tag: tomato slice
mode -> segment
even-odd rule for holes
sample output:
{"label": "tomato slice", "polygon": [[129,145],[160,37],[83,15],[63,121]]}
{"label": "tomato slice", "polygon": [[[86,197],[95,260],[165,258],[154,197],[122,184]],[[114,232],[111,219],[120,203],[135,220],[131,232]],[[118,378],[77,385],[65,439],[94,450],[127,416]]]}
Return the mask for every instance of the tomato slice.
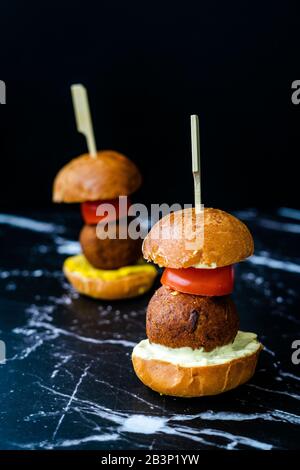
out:
{"label": "tomato slice", "polygon": [[[109,222],[111,221],[120,219],[126,215],[128,211],[130,204],[129,198],[127,198],[127,207],[124,203],[119,206],[119,199],[104,200],[92,201],[88,201],[81,204],[81,213],[85,223],[92,225],[96,224],[100,222],[105,218],[105,222]],[[98,206],[102,204],[111,204],[114,208],[116,217],[108,212],[106,211],[100,216],[96,214]]]}
{"label": "tomato slice", "polygon": [[172,288],[173,289],[183,293],[207,296],[221,296],[230,294],[233,290],[234,280],[234,274],[233,265],[213,269],[183,268],[179,269],[167,268],[164,271],[161,279],[161,283]]}

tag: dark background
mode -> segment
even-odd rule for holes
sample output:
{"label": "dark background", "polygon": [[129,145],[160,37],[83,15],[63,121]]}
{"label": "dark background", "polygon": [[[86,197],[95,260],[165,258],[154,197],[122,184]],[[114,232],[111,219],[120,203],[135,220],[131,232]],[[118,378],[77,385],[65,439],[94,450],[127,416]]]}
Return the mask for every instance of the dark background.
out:
{"label": "dark background", "polygon": [[98,148],[113,148],[126,154],[138,164],[144,175],[144,186],[137,198],[149,202],[189,203],[193,201],[193,185],[191,169],[189,115],[194,112],[200,115],[203,197],[205,205],[223,208],[234,208],[246,206],[271,207],[282,205],[296,207],[299,203],[299,187],[298,164],[300,153],[300,107],[291,103],[291,82],[300,78],[300,19],[294,6],[287,2],[198,2],[130,2],[109,0],[89,3],[75,0],[71,2],[26,2],[2,1],[0,9],[0,78],[7,83],[7,104],[0,106],[0,149],[1,161],[0,204],[2,210],[51,206],[51,183],[59,168],[71,158],[86,151],[85,138],[76,132],[69,87],[73,82],[82,82],[88,88]]}

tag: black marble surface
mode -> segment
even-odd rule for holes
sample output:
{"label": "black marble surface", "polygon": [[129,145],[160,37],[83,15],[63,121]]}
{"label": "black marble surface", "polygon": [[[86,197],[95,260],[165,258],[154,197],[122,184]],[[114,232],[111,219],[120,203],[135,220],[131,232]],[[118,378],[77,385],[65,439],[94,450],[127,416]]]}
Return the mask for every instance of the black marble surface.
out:
{"label": "black marble surface", "polygon": [[130,357],[133,346],[145,336],[145,308],[152,293],[135,300],[110,303],[96,301],[77,295],[64,279],[61,269],[64,258],[78,250],[76,239],[80,223],[80,214],[62,212],[25,215],[0,214],[0,307],[0,339],[6,342],[8,361],[0,366],[0,449],[155,449],[171,450],[186,449],[294,449],[300,447],[300,365],[294,365],[291,360],[293,341],[300,338],[299,290],[300,270],[300,212],[280,209],[273,213],[258,213],[255,209],[236,213],[248,223],[254,235],[256,246],[255,256],[237,266],[234,298],[238,306],[241,320],[241,329],[256,331],[266,347],[260,358],[256,375],[249,383],[235,390],[219,396],[195,399],[179,399],[160,396],[140,383],[132,369]]}

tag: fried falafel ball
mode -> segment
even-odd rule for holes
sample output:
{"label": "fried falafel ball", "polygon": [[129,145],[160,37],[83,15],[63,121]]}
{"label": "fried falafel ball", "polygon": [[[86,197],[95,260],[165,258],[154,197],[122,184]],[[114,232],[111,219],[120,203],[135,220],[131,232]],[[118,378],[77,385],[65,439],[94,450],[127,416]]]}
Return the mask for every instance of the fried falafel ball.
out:
{"label": "fried falafel ball", "polygon": [[[141,256],[141,245],[142,241],[140,239],[134,240],[130,238],[128,234],[126,239],[119,238],[120,234],[120,222],[117,222],[116,227],[116,238],[109,237],[104,239],[98,239],[96,231],[96,225],[84,225],[80,233],[80,243],[85,256],[92,266],[99,269],[116,269],[128,265],[135,264]],[[127,225],[125,229],[127,230]]]}
{"label": "fried falafel ball", "polygon": [[202,296],[180,293],[162,285],[156,292],[149,303],[147,311],[146,330],[149,341],[158,344],[173,348],[188,347],[193,349],[204,348],[205,351],[210,351],[218,346],[222,346],[233,342],[238,330],[239,324],[239,320],[235,305],[229,296],[215,297]]}

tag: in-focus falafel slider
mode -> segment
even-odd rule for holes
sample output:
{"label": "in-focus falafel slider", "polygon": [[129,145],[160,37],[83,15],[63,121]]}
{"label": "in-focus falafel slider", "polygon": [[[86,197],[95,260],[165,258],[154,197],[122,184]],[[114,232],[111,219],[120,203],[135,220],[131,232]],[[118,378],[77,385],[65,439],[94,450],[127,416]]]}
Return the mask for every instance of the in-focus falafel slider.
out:
{"label": "in-focus falafel slider", "polygon": [[[141,175],[135,164],[125,156],[116,151],[99,151],[93,159],[89,154],[82,155],[72,160],[61,169],[55,179],[53,189],[53,202],[81,203],[81,211],[85,224],[80,233],[80,242],[83,254],[70,257],[66,259],[63,268],[65,274],[70,283],[82,294],[100,299],[110,300],[135,297],[144,293],[150,289],[157,274],[156,268],[141,261],[141,240],[130,238],[127,225],[127,214],[130,203],[128,199],[125,207],[119,203],[119,196],[129,196],[141,186]],[[105,209],[101,210],[101,204],[104,209],[108,204],[114,208],[114,218],[112,228],[115,234],[102,238],[97,236],[97,224],[108,224],[110,215]],[[120,228],[122,224],[126,224],[125,230],[127,236],[120,235]]]}
{"label": "in-focus falafel slider", "polygon": [[[202,226],[196,224],[196,209],[192,208],[170,214],[160,220],[152,229],[144,240],[143,251],[144,258],[166,268],[161,279],[163,286],[156,291],[148,306],[146,324],[147,339],[136,345],[132,354],[132,361],[136,374],[145,385],[162,394],[184,397],[193,397],[218,394],[234,388],[246,382],[253,376],[262,345],[258,342],[256,334],[239,331],[239,321],[235,305],[229,295],[233,290],[233,264],[253,255],[254,246],[252,237],[247,227],[235,217],[221,210],[208,208],[204,209]],[[185,241],[187,236],[192,243],[203,237],[203,242],[198,249],[190,249]],[[187,227],[194,227],[195,230],[182,230],[182,222]]]}

